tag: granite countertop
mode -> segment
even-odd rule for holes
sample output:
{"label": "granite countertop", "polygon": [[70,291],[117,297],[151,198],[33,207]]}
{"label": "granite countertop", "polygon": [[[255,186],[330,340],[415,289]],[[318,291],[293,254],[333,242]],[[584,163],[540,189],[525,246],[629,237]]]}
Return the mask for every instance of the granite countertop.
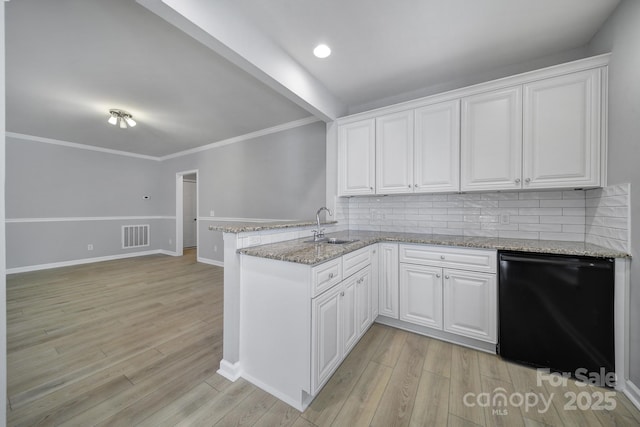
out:
{"label": "granite countertop", "polygon": [[[224,221],[214,221],[207,221],[209,229],[229,233],[236,233],[260,231],[265,230],[291,228],[309,226],[316,226],[316,220],[287,220],[283,221],[261,222]],[[330,221],[326,222],[322,222],[321,225],[329,225],[336,224],[338,221]]]}
{"label": "granite countertop", "polygon": [[333,244],[308,242],[309,238],[292,240],[240,249],[239,253],[246,255],[309,265],[313,265],[321,263],[378,242],[388,242],[411,243],[435,245],[515,251],[554,254],[560,254],[606,258],[630,258],[629,254],[587,243],[579,242],[478,237],[469,237],[429,234],[386,232],[352,231],[348,232],[330,233],[325,236],[346,240],[355,240],[345,244]]}

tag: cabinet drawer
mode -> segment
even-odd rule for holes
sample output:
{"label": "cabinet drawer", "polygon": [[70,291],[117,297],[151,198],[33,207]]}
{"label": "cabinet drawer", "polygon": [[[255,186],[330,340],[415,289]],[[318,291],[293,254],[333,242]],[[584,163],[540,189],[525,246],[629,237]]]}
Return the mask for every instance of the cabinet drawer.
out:
{"label": "cabinet drawer", "polygon": [[346,278],[350,276],[365,267],[371,264],[372,246],[369,246],[342,256],[343,262],[343,277]]}
{"label": "cabinet drawer", "polygon": [[418,245],[400,245],[400,262],[406,263],[453,268],[491,273],[495,273],[497,260],[496,255],[496,251],[492,250],[443,247],[439,247]]}
{"label": "cabinet drawer", "polygon": [[338,258],[319,265],[312,268],[311,272],[312,298],[320,294],[342,280],[342,258]]}

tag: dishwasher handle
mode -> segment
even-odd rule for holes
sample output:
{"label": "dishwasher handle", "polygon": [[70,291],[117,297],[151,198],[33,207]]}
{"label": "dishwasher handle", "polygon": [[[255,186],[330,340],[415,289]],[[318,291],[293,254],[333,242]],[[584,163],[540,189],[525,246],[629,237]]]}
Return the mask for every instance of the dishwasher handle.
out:
{"label": "dishwasher handle", "polygon": [[569,257],[565,258],[549,257],[531,256],[504,254],[500,254],[500,262],[504,261],[551,265],[570,266],[588,268],[601,268],[610,269],[613,263],[613,259],[603,259],[591,260]]}

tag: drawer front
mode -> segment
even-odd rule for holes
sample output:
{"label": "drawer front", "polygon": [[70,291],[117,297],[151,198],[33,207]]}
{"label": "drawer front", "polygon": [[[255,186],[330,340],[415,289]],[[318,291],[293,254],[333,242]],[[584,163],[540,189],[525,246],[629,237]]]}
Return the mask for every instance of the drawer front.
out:
{"label": "drawer front", "polygon": [[420,245],[403,245],[400,245],[400,262],[405,263],[453,268],[491,273],[495,273],[497,268],[497,256],[495,250],[443,247]]}
{"label": "drawer front", "polygon": [[357,272],[366,266],[371,264],[371,261],[373,246],[369,246],[343,256],[343,277],[346,278]]}
{"label": "drawer front", "polygon": [[338,283],[342,280],[342,258],[338,258],[319,265],[312,268],[311,272],[312,292],[312,297],[316,296]]}

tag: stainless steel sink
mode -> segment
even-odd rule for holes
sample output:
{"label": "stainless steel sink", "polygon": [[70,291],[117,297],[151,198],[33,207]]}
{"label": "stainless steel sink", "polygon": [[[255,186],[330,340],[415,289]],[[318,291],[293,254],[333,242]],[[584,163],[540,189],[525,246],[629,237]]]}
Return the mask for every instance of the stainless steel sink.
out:
{"label": "stainless steel sink", "polygon": [[346,244],[355,242],[358,240],[346,240],[335,238],[330,238],[328,239],[327,239],[326,243],[331,244]]}
{"label": "stainless steel sink", "polygon": [[321,238],[323,239],[315,240],[308,240],[304,242],[307,243],[316,243],[328,244],[341,245],[356,242],[359,240],[352,240],[333,238]]}

